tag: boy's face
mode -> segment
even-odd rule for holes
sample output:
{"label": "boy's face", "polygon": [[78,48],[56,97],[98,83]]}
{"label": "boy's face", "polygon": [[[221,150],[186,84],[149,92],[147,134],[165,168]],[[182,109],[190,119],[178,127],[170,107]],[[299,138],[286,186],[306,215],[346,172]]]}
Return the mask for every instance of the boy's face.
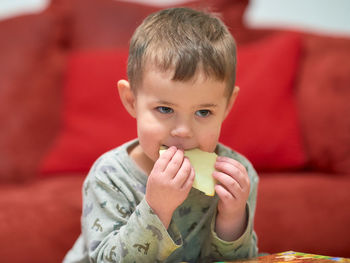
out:
{"label": "boy's face", "polygon": [[162,146],[173,146],[185,150],[196,148],[209,152],[213,152],[217,145],[222,123],[229,111],[238,92],[234,91],[232,97],[228,100],[226,91],[226,83],[209,78],[200,73],[192,80],[184,82],[171,80],[172,74],[160,72],[155,70],[147,70],[144,74],[142,83],[137,89],[136,93],[129,94],[129,113],[137,119],[137,129],[140,146],[145,158],[155,162],[159,156],[159,148]]}

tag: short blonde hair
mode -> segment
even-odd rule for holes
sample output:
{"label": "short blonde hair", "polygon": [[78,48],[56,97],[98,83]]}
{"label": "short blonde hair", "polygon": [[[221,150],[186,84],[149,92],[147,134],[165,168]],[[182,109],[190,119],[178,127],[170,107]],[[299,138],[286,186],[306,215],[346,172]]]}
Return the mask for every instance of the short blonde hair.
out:
{"label": "short blonde hair", "polygon": [[227,87],[228,95],[231,95],[234,87],[236,74],[236,45],[234,40],[228,29],[220,19],[213,14],[188,8],[170,8],[149,15],[135,31],[130,43],[127,73],[131,88],[134,90],[142,81],[145,66],[150,63],[154,65],[161,71],[173,70],[173,75],[172,80],[177,81],[184,81],[192,79],[199,69],[208,77],[213,77],[218,80],[223,81],[227,81]]}

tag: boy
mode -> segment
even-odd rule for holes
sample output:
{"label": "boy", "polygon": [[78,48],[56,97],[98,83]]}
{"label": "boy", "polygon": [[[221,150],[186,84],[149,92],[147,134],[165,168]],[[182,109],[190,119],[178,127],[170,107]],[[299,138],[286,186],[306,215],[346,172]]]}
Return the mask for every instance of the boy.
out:
{"label": "boy", "polygon": [[[138,139],[127,143],[105,154],[96,161],[84,183],[83,198],[82,234],[66,257],[64,262],[141,262],[206,262],[253,257],[257,254],[256,237],[253,226],[258,178],[251,164],[241,155],[218,143],[221,125],[234,103],[239,87],[234,87],[235,77],[236,56],[234,40],[222,22],[212,15],[186,8],[173,8],[158,12],[147,17],[135,32],[131,40],[128,64],[128,80],[119,80],[118,87],[120,97],[126,109],[137,121]],[[207,196],[192,187],[195,173],[184,151],[194,148],[209,152],[216,152],[219,156],[216,161],[213,176],[217,181],[214,197]],[[167,150],[159,157],[159,148],[166,146]]]}

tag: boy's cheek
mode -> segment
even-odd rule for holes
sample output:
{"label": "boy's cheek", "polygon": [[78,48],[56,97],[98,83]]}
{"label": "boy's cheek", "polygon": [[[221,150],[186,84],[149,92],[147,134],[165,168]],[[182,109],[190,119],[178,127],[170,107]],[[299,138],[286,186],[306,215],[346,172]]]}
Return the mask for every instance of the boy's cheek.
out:
{"label": "boy's cheek", "polygon": [[218,142],[219,142],[220,130],[213,132],[211,132],[206,134],[202,134],[201,138],[198,141],[202,142],[204,147],[201,147],[202,150],[209,152],[214,152],[217,146]]}

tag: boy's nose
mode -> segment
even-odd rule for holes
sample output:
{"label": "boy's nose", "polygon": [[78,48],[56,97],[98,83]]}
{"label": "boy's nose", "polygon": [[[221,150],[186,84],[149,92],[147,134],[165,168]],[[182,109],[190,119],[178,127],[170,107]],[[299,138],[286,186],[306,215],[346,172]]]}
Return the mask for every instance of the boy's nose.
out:
{"label": "boy's nose", "polygon": [[171,135],[175,137],[189,138],[193,136],[193,133],[192,128],[190,123],[188,122],[183,121],[178,123],[173,127],[171,131]]}

